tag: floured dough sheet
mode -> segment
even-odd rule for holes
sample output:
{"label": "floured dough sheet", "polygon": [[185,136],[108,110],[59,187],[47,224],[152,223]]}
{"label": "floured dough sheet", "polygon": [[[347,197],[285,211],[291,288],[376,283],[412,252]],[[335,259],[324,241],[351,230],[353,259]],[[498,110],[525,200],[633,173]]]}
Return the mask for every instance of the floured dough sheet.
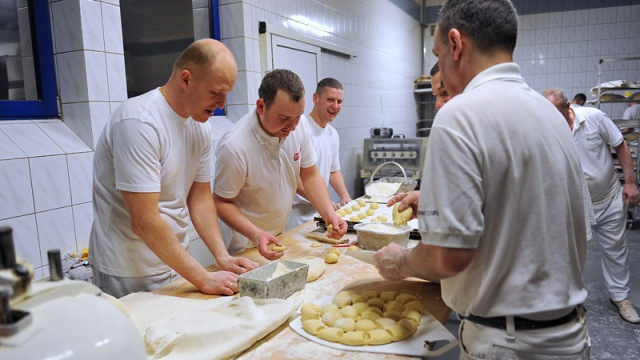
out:
{"label": "floured dough sheet", "polygon": [[277,299],[255,300],[248,297],[224,297],[208,300],[199,300],[159,295],[143,292],[131,294],[119,299],[127,309],[132,320],[144,338],[148,359],[228,359],[243,351],[284,323],[295,310],[296,304],[291,301]]}
{"label": "floured dough sheet", "polygon": [[326,269],[326,265],[324,259],[314,256],[301,257],[303,258],[292,259],[291,261],[302,263],[309,265],[309,268],[307,277],[306,282],[311,282],[317,280],[324,273]]}

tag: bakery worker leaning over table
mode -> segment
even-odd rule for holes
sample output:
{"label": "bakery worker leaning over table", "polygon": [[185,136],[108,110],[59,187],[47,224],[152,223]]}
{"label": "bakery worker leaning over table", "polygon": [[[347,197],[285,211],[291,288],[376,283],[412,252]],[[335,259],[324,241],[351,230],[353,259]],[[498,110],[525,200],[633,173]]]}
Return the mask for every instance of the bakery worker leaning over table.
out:
{"label": "bakery worker leaning over table", "polygon": [[[126,101],[116,110],[99,138],[94,157],[94,222],[90,237],[89,260],[93,268],[95,283],[104,291],[117,297],[138,291],[150,291],[170,282],[178,273],[204,293],[232,295],[237,291],[237,274],[256,268],[257,264],[245,258],[231,257],[227,251],[217,225],[217,216],[210,189],[211,130],[208,121],[215,109],[224,106],[227,93],[233,89],[237,75],[237,66],[233,54],[221,43],[210,38],[192,43],[177,59],[168,82],[163,86]],[[187,226],[191,222],[223,270],[229,271],[209,272],[194,259],[186,249],[188,245]]]}
{"label": "bakery worker leaning over table", "polygon": [[[338,209],[341,205],[345,205],[352,200],[348,192],[340,170],[339,147],[339,134],[331,124],[340,112],[342,106],[344,93],[343,86],[339,81],[333,78],[324,78],[319,82],[313,95],[314,106],[308,117],[302,117],[301,121],[307,120],[312,142],[317,155],[317,167],[327,187],[329,183],[341,199],[341,204],[333,203],[334,210]],[[316,210],[307,198],[305,189],[300,180],[287,225],[287,230],[307,222],[313,220]]]}
{"label": "bakery worker leaning over table", "polygon": [[266,74],[261,83],[255,109],[243,117],[234,127],[221,138],[216,150],[216,167],[214,183],[214,198],[220,218],[234,231],[228,249],[232,255],[248,247],[257,246],[261,255],[270,260],[278,259],[283,253],[269,250],[267,245],[271,243],[281,245],[280,240],[275,237],[285,230],[299,178],[306,189],[314,189],[307,192],[309,199],[327,224],[333,224],[333,230],[329,235],[335,238],[341,237],[347,231],[347,223],[337,215],[330,200],[326,185],[316,166],[316,154],[311,142],[306,120],[302,121],[305,105],[303,84],[300,78],[290,70],[277,69]]}
{"label": "bakery worker leaning over table", "polygon": [[400,196],[403,205],[418,204],[418,220],[423,242],[411,250],[392,244],[378,251],[375,256],[380,274],[391,281],[412,276],[441,282],[443,301],[460,315],[460,358],[544,358],[566,355],[573,359],[589,357],[589,342],[582,305],[587,295],[581,278],[586,255],[586,228],[580,163],[564,120],[545,98],[528,87],[512,57],[517,35],[517,14],[509,0],[448,0],[442,7],[435,33],[433,52],[437,57],[444,84],[453,98],[436,114],[426,154],[423,186],[420,191]]}

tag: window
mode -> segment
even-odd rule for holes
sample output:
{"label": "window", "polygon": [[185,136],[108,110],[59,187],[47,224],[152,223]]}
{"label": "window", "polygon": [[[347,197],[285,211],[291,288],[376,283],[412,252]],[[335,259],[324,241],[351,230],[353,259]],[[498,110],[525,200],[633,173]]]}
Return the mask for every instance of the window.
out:
{"label": "window", "polygon": [[56,88],[53,55],[53,51],[48,2],[40,0],[25,1],[11,0],[0,0],[0,119],[43,118],[57,117]]}

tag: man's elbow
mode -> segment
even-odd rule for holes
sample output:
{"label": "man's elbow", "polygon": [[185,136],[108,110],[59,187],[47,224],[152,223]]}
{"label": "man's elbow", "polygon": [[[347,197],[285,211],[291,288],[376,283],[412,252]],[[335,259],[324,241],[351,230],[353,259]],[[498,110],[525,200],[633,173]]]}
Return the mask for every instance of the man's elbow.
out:
{"label": "man's elbow", "polygon": [[450,277],[464,271],[475,257],[477,250],[475,249],[449,249],[440,253],[437,258],[437,262],[442,273]]}

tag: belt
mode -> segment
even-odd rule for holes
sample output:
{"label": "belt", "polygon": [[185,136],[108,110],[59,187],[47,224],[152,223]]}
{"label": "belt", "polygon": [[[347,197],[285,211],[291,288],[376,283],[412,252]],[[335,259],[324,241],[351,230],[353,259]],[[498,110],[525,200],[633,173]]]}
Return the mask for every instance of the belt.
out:
{"label": "belt", "polygon": [[[515,330],[531,330],[547,328],[564,324],[573,320],[577,317],[578,313],[577,309],[575,307],[570,313],[562,317],[556,319],[539,321],[535,320],[532,320],[520,317],[514,317]],[[473,315],[470,315],[462,318],[478,324],[494,328],[502,329],[506,329],[506,317],[491,317],[487,318]]]}

